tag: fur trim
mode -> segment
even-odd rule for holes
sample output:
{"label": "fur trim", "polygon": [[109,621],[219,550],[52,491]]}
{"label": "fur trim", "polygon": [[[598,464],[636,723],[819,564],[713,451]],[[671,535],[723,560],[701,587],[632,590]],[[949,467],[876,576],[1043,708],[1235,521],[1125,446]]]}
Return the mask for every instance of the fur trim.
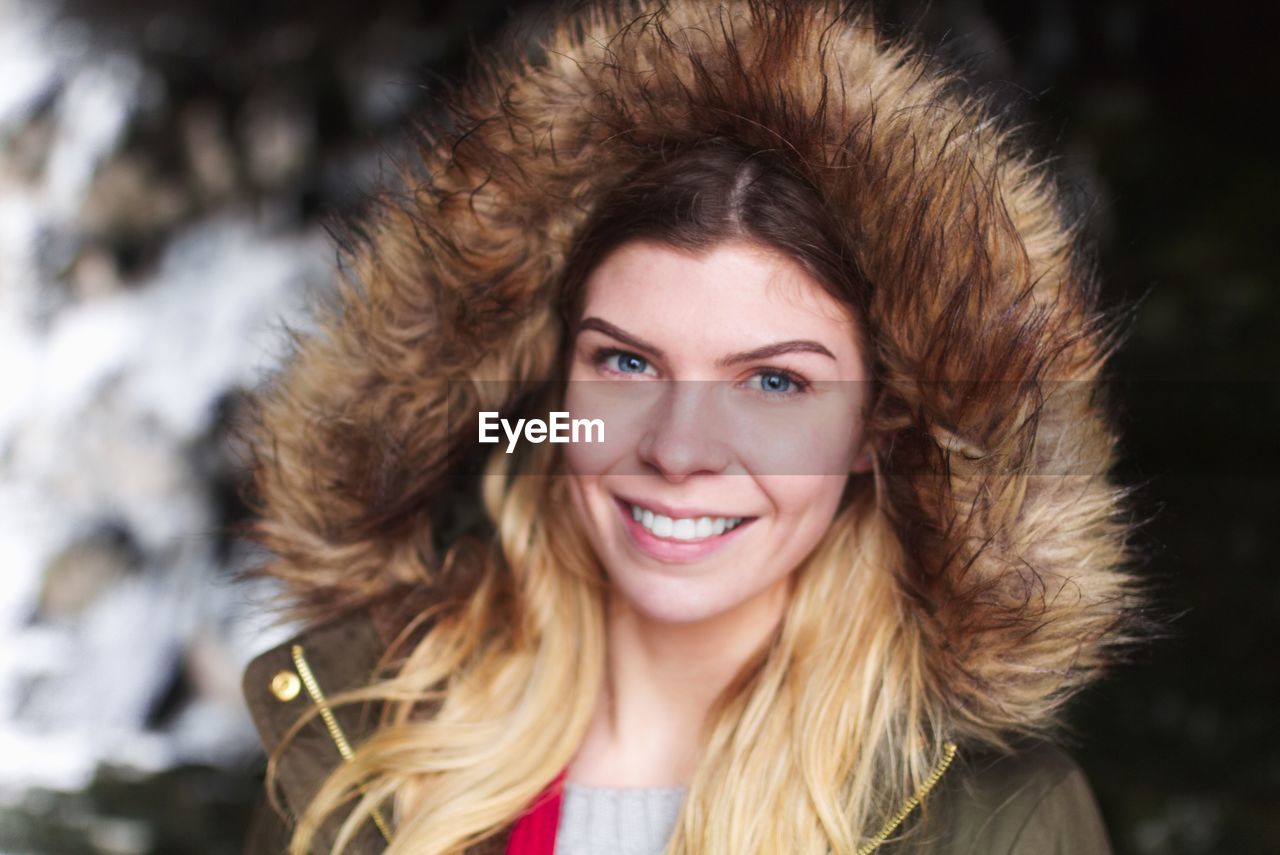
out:
{"label": "fur trim", "polygon": [[287,582],[293,615],[318,621],[430,579],[450,454],[460,439],[447,432],[449,407],[500,409],[503,401],[485,400],[484,378],[533,382],[551,376],[556,330],[551,291],[579,225],[614,180],[675,144],[719,137],[783,153],[802,170],[838,214],[862,276],[873,288],[870,321],[884,393],[869,425],[876,437],[884,501],[913,559],[899,577],[925,629],[922,674],[951,712],[954,738],[1002,744],[1007,734],[1048,729],[1064,700],[1108,665],[1131,637],[1138,585],[1127,570],[1125,491],[1108,481],[1116,441],[1099,394],[1099,372],[1119,340],[1095,312],[1096,288],[1050,181],[988,107],[916,51],[881,39],[866,12],[820,3],[726,0],[586,9],[556,26],[536,58],[492,59],[446,100],[450,120],[424,132],[419,162],[405,172],[405,194],[385,197],[350,253],[351,272],[318,335],[300,339],[296,356],[275,385],[260,394],[256,473],[262,516],[256,535],[278,558],[264,570]]}

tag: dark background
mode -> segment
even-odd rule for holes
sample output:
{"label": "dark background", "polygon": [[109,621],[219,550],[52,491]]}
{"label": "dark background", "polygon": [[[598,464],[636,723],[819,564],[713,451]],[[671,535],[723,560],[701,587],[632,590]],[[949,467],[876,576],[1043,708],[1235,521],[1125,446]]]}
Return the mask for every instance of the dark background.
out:
{"label": "dark background", "polygon": [[[1080,737],[1073,747],[1098,795],[1118,853],[1280,853],[1280,742],[1272,737],[1280,694],[1280,586],[1266,552],[1280,481],[1275,424],[1280,416],[1277,275],[1276,144],[1270,121],[1280,69],[1272,43],[1277,31],[1263,4],[941,0],[930,5],[883,1],[876,6],[891,33],[918,27],[938,49],[1028,121],[1031,139],[1051,155],[1072,199],[1088,212],[1108,307],[1131,314],[1131,337],[1114,364],[1125,444],[1120,479],[1139,486],[1136,510],[1147,519],[1138,540],[1171,634],[1080,698],[1072,718]],[[310,126],[312,142],[291,168],[265,173],[239,158],[223,193],[195,193],[187,218],[236,198],[270,202],[271,217],[303,223],[353,212],[378,172],[377,157],[401,150],[405,115],[430,110],[438,79],[458,76],[471,49],[481,52],[515,14],[538,4],[466,0],[283,3],[77,0],[63,14],[85,20],[95,42],[133,50],[167,82],[167,107],[131,127],[128,147],[160,181],[191,185],[190,167],[175,148],[184,112],[197,107],[225,132],[237,157],[244,155],[239,129],[261,109],[292,109]],[[237,852],[262,775],[258,766],[230,771],[191,767],[139,782],[104,774],[87,796],[106,814],[151,817],[158,852]],[[172,223],[133,223],[100,236],[127,278],[147,270]],[[31,820],[22,845],[44,851],[96,851],[52,810]],[[384,76],[378,87],[352,87],[372,67]],[[243,515],[229,490],[223,496],[227,523]]]}

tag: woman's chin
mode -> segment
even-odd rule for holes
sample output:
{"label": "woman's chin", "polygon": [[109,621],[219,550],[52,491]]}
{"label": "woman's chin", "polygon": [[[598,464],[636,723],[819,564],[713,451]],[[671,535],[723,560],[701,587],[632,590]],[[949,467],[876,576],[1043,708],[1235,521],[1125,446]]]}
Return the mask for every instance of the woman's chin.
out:
{"label": "woman's chin", "polygon": [[629,607],[634,612],[648,622],[664,624],[696,624],[712,620],[728,611],[724,605],[713,601],[709,602],[696,596],[658,596],[657,592],[647,591],[639,596],[633,596],[623,593]]}
{"label": "woman's chin", "polygon": [[724,583],[742,579],[728,580],[719,577],[715,574],[675,576],[666,568],[656,571],[638,567],[631,561],[626,568],[606,568],[615,597],[621,598],[624,607],[649,622],[668,624],[688,624],[712,621],[734,611],[752,598],[750,593]]}

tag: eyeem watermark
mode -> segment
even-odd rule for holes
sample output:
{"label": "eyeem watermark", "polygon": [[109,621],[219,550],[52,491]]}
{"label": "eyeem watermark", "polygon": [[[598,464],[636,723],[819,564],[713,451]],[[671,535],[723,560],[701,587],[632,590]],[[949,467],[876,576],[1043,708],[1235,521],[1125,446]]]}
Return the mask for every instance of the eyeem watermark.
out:
{"label": "eyeem watermark", "polygon": [[538,419],[519,419],[513,424],[495,411],[480,411],[479,415],[478,442],[486,444],[500,443],[499,426],[507,441],[506,453],[511,455],[522,434],[525,440],[536,444],[548,441],[555,443],[604,443],[604,422],[600,419],[571,419],[568,412],[554,411],[549,414],[549,421]]}

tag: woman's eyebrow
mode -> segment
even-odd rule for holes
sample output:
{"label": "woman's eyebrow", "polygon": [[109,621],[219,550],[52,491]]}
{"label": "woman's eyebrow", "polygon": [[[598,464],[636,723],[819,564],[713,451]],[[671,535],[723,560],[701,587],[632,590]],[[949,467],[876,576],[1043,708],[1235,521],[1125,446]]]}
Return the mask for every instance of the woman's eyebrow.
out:
{"label": "woman's eyebrow", "polygon": [[[716,362],[719,367],[729,367],[743,363],[764,360],[784,354],[805,352],[823,355],[833,360],[837,359],[826,347],[816,341],[803,339],[780,342],[723,357]],[[577,327],[579,332],[590,329],[598,331],[615,338],[633,348],[647,352],[659,358],[665,356],[660,349],[628,333],[616,326],[598,317],[592,316],[582,320]]]}
{"label": "woman's eyebrow", "polygon": [[833,360],[837,359],[824,345],[812,340],[791,340],[768,345],[755,349],[726,356],[717,361],[717,365],[721,367],[728,367],[746,362],[751,362],[769,359],[783,354],[807,352],[826,356]]}
{"label": "woman's eyebrow", "polygon": [[583,319],[578,325],[578,332],[591,329],[604,333],[638,350],[642,350],[660,359],[664,356],[663,352],[658,348],[626,332],[620,328],[598,317],[592,316]]}

